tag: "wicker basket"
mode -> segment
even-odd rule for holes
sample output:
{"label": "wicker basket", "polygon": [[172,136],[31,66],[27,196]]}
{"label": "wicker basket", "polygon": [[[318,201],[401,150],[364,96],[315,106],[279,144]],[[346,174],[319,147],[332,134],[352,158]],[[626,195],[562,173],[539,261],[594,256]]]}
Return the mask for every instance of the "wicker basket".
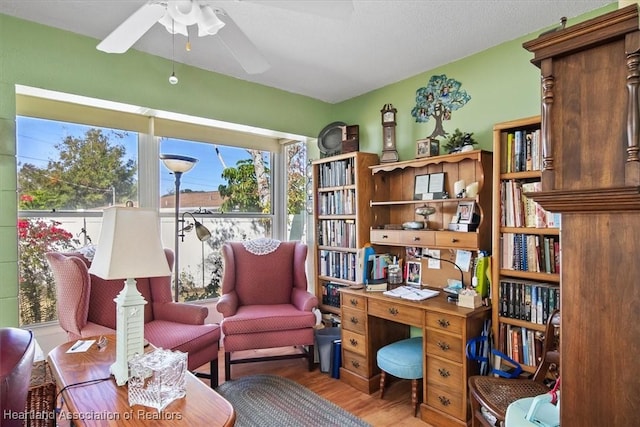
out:
{"label": "wicker basket", "polygon": [[47,362],[43,360],[35,363],[32,370],[30,386],[28,393],[26,406],[27,416],[24,425],[28,427],[54,427],[56,424],[55,407],[56,393],[56,385],[50,368]]}

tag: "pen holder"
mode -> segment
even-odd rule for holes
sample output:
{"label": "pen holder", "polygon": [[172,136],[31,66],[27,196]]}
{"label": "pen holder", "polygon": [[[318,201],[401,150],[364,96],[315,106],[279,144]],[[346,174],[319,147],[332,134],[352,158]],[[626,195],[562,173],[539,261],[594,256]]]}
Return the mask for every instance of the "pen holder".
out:
{"label": "pen holder", "polygon": [[463,291],[458,294],[458,300],[457,305],[462,307],[469,308],[473,309],[482,306],[482,296],[474,291]]}

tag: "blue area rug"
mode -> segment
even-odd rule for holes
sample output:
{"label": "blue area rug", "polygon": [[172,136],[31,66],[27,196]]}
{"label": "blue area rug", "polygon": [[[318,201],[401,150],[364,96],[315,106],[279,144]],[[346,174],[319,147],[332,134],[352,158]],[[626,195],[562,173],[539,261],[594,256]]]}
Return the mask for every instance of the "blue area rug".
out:
{"label": "blue area rug", "polygon": [[371,427],[369,424],[338,406],[297,383],[284,377],[269,375],[253,375],[225,382],[215,390],[231,403],[236,412],[236,427],[299,427],[303,426],[316,427]]}

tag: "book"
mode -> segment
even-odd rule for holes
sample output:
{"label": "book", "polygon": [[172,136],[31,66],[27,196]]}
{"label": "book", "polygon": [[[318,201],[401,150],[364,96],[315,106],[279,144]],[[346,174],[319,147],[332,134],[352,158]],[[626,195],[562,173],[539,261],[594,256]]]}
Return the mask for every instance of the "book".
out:
{"label": "book", "polygon": [[423,300],[434,297],[439,295],[439,291],[432,290],[426,289],[420,289],[414,288],[410,286],[402,286],[394,289],[382,292],[383,294],[388,296],[401,298],[409,300],[418,301]]}
{"label": "book", "polygon": [[377,280],[369,280],[365,286],[365,290],[368,291],[387,291],[388,285],[386,280],[381,281]]}

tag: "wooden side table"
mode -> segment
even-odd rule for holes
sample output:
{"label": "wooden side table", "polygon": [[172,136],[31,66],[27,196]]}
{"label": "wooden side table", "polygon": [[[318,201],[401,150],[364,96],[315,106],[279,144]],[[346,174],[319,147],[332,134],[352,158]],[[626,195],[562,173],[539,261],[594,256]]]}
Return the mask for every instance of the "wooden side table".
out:
{"label": "wooden side table", "polygon": [[[104,349],[98,349],[94,343],[88,351],[80,353],[66,353],[75,342],[68,342],[57,347],[49,353],[48,359],[65,404],[59,416],[61,421],[71,420],[74,425],[85,426],[190,426],[221,426],[230,427],[235,424],[235,411],[231,404],[220,395],[190,373],[186,373],[186,396],[171,403],[162,411],[139,405],[129,406],[127,386],[117,386],[109,371],[110,366],[115,360],[115,335],[107,335],[108,344]],[[89,337],[84,339],[93,339],[97,341],[99,337]]]}

